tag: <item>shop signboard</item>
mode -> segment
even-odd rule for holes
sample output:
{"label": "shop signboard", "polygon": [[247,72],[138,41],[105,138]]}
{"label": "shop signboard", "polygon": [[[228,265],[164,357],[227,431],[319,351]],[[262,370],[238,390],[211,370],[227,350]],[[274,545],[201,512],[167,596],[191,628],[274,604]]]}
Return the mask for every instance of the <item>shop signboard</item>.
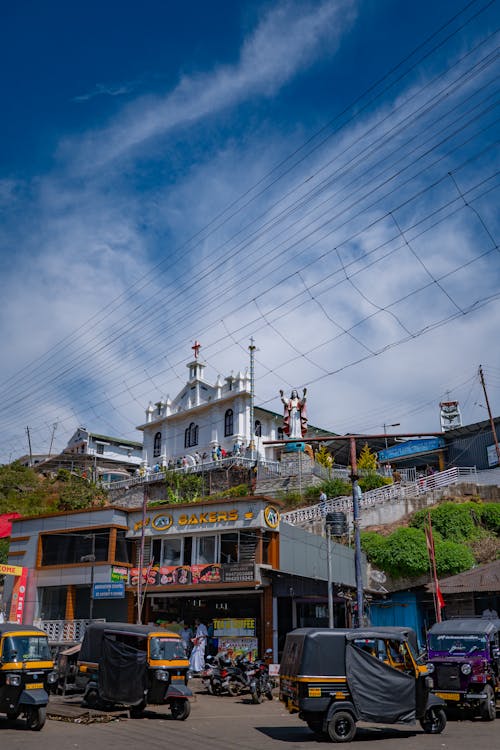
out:
{"label": "shop signboard", "polygon": [[[188,585],[194,585],[212,583],[220,583],[222,579],[221,564],[202,564],[187,566],[154,566],[143,568],[142,577],[142,583],[151,586]],[[139,577],[139,568],[132,568],[130,572],[130,581],[131,585],[137,585]]]}
{"label": "shop signboard", "polygon": [[132,526],[127,534],[128,538],[140,537],[143,527],[148,530],[148,536],[176,535],[186,533],[232,529],[239,529],[261,527],[278,528],[279,520],[279,512],[277,508],[263,500],[255,501],[241,501],[232,506],[226,504],[216,505],[198,505],[188,510],[184,508],[171,508],[163,510],[157,509],[153,512],[149,512],[144,519],[138,513],[131,515]]}
{"label": "shop signboard", "polygon": [[222,565],[222,581],[226,583],[245,582],[250,582],[255,580],[255,568],[253,563],[244,563],[236,564],[226,564]]}
{"label": "shop signboard", "polygon": [[124,581],[127,585],[129,576],[129,569],[124,567],[113,566],[111,570],[111,582],[117,582]]}
{"label": "shop signboard", "polygon": [[93,599],[108,599],[125,598],[125,582],[121,581],[122,582],[94,583],[93,588]]}
{"label": "shop signboard", "polygon": [[215,618],[213,622],[214,628],[214,637],[242,637],[255,636],[256,632],[256,623],[255,618]]}
{"label": "shop signboard", "polygon": [[379,461],[389,461],[404,457],[436,450],[445,446],[443,438],[437,437],[435,438],[430,438],[410,440],[394,445],[387,449],[378,452],[378,457]]}
{"label": "shop signboard", "polygon": [[23,624],[23,617],[27,585],[28,575],[28,568],[23,567],[11,566],[14,568],[21,571],[16,577],[13,588],[9,621],[15,622],[19,624]]}
{"label": "shop signboard", "polygon": [[494,445],[487,446],[487,452],[488,466],[495,466],[499,464],[499,460],[496,448],[496,445],[492,444]]}
{"label": "shop signboard", "polygon": [[218,653],[222,652],[228,655],[232,659],[241,655],[250,655],[253,660],[257,658],[258,654],[258,639],[255,637],[242,637],[238,638],[226,637],[218,637]]}

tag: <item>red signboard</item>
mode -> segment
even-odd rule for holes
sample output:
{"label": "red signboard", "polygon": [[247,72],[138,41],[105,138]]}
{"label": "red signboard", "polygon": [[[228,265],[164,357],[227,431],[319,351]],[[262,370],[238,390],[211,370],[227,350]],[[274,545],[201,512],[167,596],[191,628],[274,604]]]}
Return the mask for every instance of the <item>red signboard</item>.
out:
{"label": "red signboard", "polygon": [[17,576],[14,584],[12,596],[9,620],[22,625],[26,593],[28,568],[23,568],[20,576]]}

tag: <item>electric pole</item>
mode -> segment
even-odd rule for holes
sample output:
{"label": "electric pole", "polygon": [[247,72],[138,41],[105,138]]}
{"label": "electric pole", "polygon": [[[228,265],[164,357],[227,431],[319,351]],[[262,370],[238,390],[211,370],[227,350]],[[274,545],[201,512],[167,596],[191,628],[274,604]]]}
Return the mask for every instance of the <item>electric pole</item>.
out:
{"label": "electric pole", "polygon": [[26,427],[27,436],[28,440],[29,452],[30,459],[29,462],[29,466],[32,467],[33,463],[32,449],[30,435],[29,427]]}
{"label": "electric pole", "polygon": [[250,441],[249,446],[251,459],[253,460],[254,456],[255,446],[254,435],[255,431],[254,420],[254,353],[256,349],[253,337],[251,337],[250,344],[248,348],[250,353],[250,429]]}
{"label": "electric pole", "polygon": [[496,432],[495,426],[488,398],[482,367],[480,364],[479,369],[479,374],[484,394],[490,422],[492,433],[497,455],[498,462],[500,466],[500,447]]}

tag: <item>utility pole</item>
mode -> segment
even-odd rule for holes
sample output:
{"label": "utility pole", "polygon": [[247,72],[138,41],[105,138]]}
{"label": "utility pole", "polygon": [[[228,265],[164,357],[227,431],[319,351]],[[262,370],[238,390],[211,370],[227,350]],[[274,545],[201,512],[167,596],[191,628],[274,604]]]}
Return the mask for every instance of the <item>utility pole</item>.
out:
{"label": "utility pole", "polygon": [[95,547],[95,533],[87,535],[83,538],[91,540],[91,554],[80,557],[80,562],[88,562],[92,563],[91,571],[90,576],[90,592],[89,615],[89,621],[93,619],[94,591],[94,564],[96,560]]}
{"label": "utility pole", "polygon": [[49,458],[51,455],[53,444],[55,433],[57,426],[57,422],[53,424],[49,450]]}
{"label": "utility pole", "polygon": [[334,628],[334,614],[333,591],[333,580],[332,561],[331,538],[331,525],[326,521],[327,560],[328,586],[328,628]]}
{"label": "utility pole", "polygon": [[353,501],[353,519],[355,550],[355,565],[356,595],[358,615],[357,622],[357,627],[364,627],[363,595],[363,585],[361,559],[361,551],[360,530],[359,507],[360,488],[358,484],[356,448],[356,441],[354,437],[350,437],[352,495]]}
{"label": "utility pole", "polygon": [[499,465],[500,465],[500,447],[496,432],[495,426],[488,398],[482,367],[480,364],[479,368],[479,372],[481,383],[483,389],[491,427]]}
{"label": "utility pole", "polygon": [[29,462],[29,466],[32,467],[33,463],[32,449],[30,435],[29,427],[26,427],[27,436],[28,440],[29,452],[30,459]]}
{"label": "utility pole", "polygon": [[137,624],[142,624],[143,592],[142,580],[144,564],[145,536],[146,517],[149,488],[146,482],[143,487],[142,523],[141,528],[141,533],[139,553],[139,565],[137,589]]}
{"label": "utility pole", "polygon": [[255,428],[254,423],[254,386],[255,388],[254,379],[254,355],[256,348],[253,337],[250,337],[250,344],[248,348],[250,353],[250,430],[250,441],[249,446],[251,459],[254,459],[255,444],[254,437]]}

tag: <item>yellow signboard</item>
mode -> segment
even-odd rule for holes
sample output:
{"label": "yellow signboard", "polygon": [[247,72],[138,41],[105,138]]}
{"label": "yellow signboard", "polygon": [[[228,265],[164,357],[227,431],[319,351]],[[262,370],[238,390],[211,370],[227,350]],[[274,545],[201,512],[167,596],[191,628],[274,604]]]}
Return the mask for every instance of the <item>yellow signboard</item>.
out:
{"label": "yellow signboard", "polygon": [[8,575],[21,576],[23,572],[23,567],[10,565],[6,565],[0,564],[0,575]]}

